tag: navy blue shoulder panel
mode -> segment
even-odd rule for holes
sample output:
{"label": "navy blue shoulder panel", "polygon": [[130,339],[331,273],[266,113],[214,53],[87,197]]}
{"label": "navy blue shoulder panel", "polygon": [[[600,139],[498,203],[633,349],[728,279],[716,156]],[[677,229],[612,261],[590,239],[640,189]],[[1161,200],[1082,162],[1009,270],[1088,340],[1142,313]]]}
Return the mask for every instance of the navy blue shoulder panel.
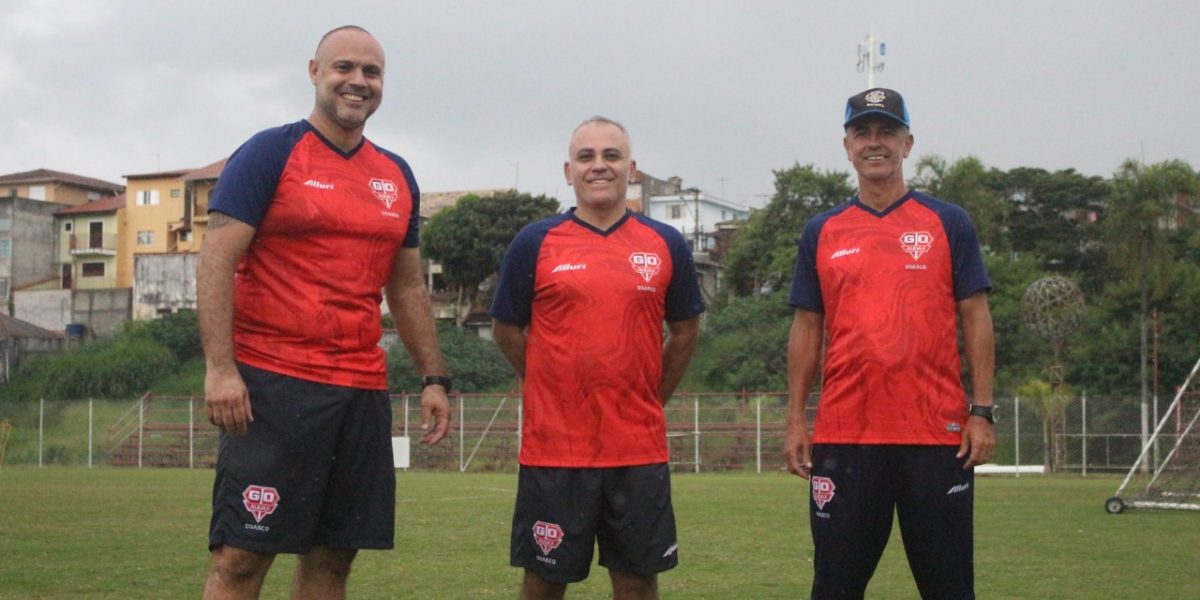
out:
{"label": "navy blue shoulder panel", "polygon": [[254,135],[233,153],[221,173],[209,204],[209,212],[220,212],[257,228],[270,205],[288,159],[295,145],[312,127],[304,120],[265,130]]}
{"label": "navy blue shoulder panel", "polygon": [[824,308],[816,262],[816,255],[819,237],[824,226],[829,219],[842,213],[856,205],[853,198],[817,215],[807,222],[797,243],[798,247],[789,299],[789,303],[792,307],[824,314]]}
{"label": "navy blue shoulder panel", "polygon": [[992,286],[983,263],[980,247],[974,226],[965,210],[959,206],[913,190],[911,198],[936,213],[939,217],[950,246],[952,264],[953,286],[956,300],[961,301],[980,291],[990,291]]}
{"label": "navy blue shoulder panel", "polygon": [[665,319],[672,322],[688,320],[701,314],[706,309],[700,287],[691,249],[681,233],[673,227],[638,213],[631,213],[634,219],[655,231],[665,242],[670,252],[672,268],[672,277],[667,291],[665,305]]}
{"label": "navy blue shoulder panel", "polygon": [[569,214],[562,213],[525,226],[508,246],[500,268],[500,273],[489,314],[498,321],[522,327],[528,325],[532,318],[532,308],[537,260],[542,245],[549,231],[565,222],[571,218]]}

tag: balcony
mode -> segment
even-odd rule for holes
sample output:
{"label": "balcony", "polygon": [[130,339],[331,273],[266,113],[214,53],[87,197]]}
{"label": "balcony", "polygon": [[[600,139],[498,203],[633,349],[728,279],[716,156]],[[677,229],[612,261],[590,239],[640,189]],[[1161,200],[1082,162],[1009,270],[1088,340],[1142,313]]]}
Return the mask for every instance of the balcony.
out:
{"label": "balcony", "polygon": [[113,234],[71,234],[69,242],[69,253],[73,256],[115,256],[117,252],[117,236]]}

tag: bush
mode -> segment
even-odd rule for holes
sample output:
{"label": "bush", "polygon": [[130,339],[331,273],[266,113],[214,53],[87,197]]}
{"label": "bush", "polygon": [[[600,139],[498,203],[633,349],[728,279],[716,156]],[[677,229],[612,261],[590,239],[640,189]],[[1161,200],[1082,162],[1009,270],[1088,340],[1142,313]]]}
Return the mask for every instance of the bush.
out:
{"label": "bush", "polygon": [[138,337],[148,339],[168,349],[182,362],[203,356],[203,350],[199,331],[197,315],[194,310],[181,310],[175,313],[157,319],[146,321],[135,321],[127,323],[125,337]]}
{"label": "bush", "polygon": [[140,394],[159,378],[174,372],[178,366],[178,361],[172,351],[147,337],[135,336],[123,336],[116,341],[92,343],[69,351],[61,355],[39,357],[26,364],[0,392],[4,398],[31,400],[43,399],[114,398]]}
{"label": "bush", "polygon": [[[441,347],[454,381],[456,390],[464,392],[481,392],[506,390],[513,385],[514,372],[493,342],[481,338],[471,331],[439,322],[438,334]],[[393,392],[418,392],[421,388],[421,373],[416,371],[407,352],[402,343],[398,343],[388,350],[388,375],[389,389]]]}

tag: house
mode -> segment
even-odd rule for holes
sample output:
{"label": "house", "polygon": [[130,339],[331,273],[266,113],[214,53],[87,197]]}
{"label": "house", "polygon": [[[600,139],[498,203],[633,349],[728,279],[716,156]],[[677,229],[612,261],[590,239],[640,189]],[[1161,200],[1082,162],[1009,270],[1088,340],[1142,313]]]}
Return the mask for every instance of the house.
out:
{"label": "house", "polygon": [[694,252],[703,252],[715,248],[718,223],[743,220],[749,217],[749,209],[697,190],[691,190],[668,195],[651,196],[648,215],[652,218],[672,226],[679,230],[690,243]]}
{"label": "house", "polygon": [[32,200],[69,205],[79,205],[120,194],[124,191],[124,186],[97,179],[43,168],[0,176],[0,196],[26,198]]}
{"label": "house", "polygon": [[127,250],[121,254],[122,269],[118,272],[129,276],[118,283],[132,287],[132,319],[137,320],[151,319],[183,309],[195,309],[196,303],[195,266],[208,224],[208,206],[217,181],[226,163],[227,157],[197,169],[185,169],[127,176],[128,182],[125,225],[122,234]]}
{"label": "house", "polygon": [[626,203],[628,208],[635,212],[648,214],[647,210],[650,205],[650,199],[655,196],[680,194],[682,181],[679,177],[671,177],[666,180],[659,179],[635,168],[626,192]]}
{"label": "house", "polygon": [[37,284],[26,286],[14,292],[14,316],[50,331],[62,331],[73,328],[80,337],[110,337],[119,332],[123,324],[130,319],[130,289],[118,287],[119,257],[124,250],[120,233],[126,197],[122,194],[78,205],[60,208],[54,213],[55,247],[54,267],[56,276]]}
{"label": "house", "polygon": [[46,169],[0,175],[0,314],[14,316],[13,292],[26,287],[46,283],[58,277],[60,273],[56,266],[56,247],[54,213],[66,206],[84,204],[91,200],[98,200],[121,193],[122,186],[97,179]]}

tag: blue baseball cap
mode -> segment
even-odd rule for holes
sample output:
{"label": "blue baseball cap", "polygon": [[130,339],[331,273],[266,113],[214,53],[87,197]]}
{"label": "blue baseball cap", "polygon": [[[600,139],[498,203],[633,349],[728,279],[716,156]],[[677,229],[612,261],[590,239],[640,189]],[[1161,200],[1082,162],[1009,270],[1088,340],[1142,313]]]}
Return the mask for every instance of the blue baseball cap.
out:
{"label": "blue baseball cap", "polygon": [[850,97],[847,101],[845,112],[844,127],[848,127],[852,122],[864,116],[875,114],[879,114],[895,120],[906,127],[910,127],[909,115],[904,101],[901,95],[893,90],[881,88],[872,88]]}

